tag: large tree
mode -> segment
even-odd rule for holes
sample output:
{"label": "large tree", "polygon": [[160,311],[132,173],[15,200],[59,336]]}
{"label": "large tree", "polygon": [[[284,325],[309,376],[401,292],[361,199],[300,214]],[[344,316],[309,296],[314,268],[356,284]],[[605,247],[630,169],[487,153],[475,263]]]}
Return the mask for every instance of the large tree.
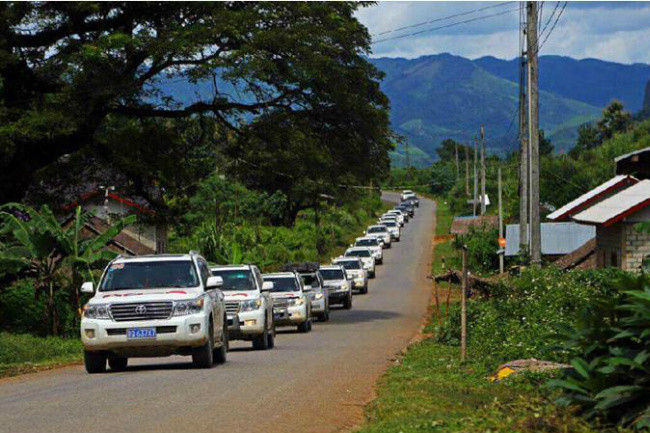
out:
{"label": "large tree", "polygon": [[[171,163],[157,160],[178,157],[178,134],[168,141],[162,133],[156,136],[155,151],[150,151],[152,136],[145,131],[174,129],[176,122],[191,118],[202,125],[205,118],[229,134],[212,135],[213,141],[228,142],[228,152],[241,159],[254,159],[246,145],[272,156],[275,168],[305,167],[294,175],[312,174],[316,184],[331,183],[334,174],[354,184],[378,179],[388,166],[389,133],[386,98],[379,88],[380,73],[365,60],[370,48],[368,31],[352,16],[359,4],[350,2],[243,3],[235,2],[7,2],[0,5],[0,202],[20,199],[43,170],[62,160],[62,156],[82,154],[112,164],[125,165],[132,182],[139,187],[164,179]],[[182,80],[213,83],[212,95],[186,103],[160,91],[163,85]],[[297,152],[318,156],[315,161],[330,165],[316,169],[305,162],[293,163]],[[273,146],[286,146],[279,155],[273,155]],[[294,208],[308,202],[301,196]],[[303,187],[311,193],[323,189]],[[161,166],[155,170],[146,170],[150,166]]]}

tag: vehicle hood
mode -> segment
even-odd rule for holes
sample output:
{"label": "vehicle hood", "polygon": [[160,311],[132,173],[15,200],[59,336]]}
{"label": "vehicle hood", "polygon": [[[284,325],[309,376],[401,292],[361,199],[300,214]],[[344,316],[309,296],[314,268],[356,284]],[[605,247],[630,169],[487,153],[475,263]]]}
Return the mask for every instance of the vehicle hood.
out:
{"label": "vehicle hood", "polygon": [[295,298],[300,297],[301,293],[299,292],[272,292],[270,296],[274,299]]}
{"label": "vehicle hood", "polygon": [[347,281],[343,279],[339,280],[327,280],[324,282],[324,286],[329,287],[337,287],[342,285]]}
{"label": "vehicle hood", "polygon": [[139,289],[113,291],[105,292],[98,292],[94,297],[89,300],[89,304],[97,304],[110,303],[114,304],[119,303],[148,302],[179,301],[195,299],[205,292],[200,288],[161,288],[159,289],[147,289],[143,290]]}
{"label": "vehicle hood", "polygon": [[223,291],[225,301],[232,301],[251,300],[259,299],[261,295],[258,291],[253,290],[249,291]]}

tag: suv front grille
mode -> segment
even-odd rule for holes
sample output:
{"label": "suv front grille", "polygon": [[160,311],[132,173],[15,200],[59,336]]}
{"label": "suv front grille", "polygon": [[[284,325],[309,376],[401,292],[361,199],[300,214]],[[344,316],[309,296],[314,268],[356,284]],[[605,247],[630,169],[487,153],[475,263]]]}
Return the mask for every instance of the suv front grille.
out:
{"label": "suv front grille", "polygon": [[285,307],[294,305],[295,301],[293,298],[277,298],[279,299],[274,299],[273,303],[275,307]]}
{"label": "suv front grille", "polygon": [[229,302],[225,302],[226,312],[229,313],[238,313],[239,311],[240,303],[237,301],[227,301]]}
{"label": "suv front grille", "polygon": [[162,319],[168,319],[171,315],[173,306],[172,302],[145,302],[141,303],[130,303],[110,304],[110,313],[113,319],[118,322],[125,321],[136,321]]}

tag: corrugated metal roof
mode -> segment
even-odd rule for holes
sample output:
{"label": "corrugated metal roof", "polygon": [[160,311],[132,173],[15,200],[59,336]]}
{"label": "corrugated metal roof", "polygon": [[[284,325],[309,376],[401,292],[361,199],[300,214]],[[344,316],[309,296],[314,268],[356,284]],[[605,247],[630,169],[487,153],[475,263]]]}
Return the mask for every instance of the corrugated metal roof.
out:
{"label": "corrugated metal roof", "polygon": [[594,202],[600,197],[609,193],[610,194],[614,193],[630,184],[638,182],[636,178],[626,175],[618,175],[582,195],[553,212],[546,217],[550,220],[567,220],[571,215],[580,211],[590,204]]}
{"label": "corrugated metal roof", "polygon": [[650,180],[645,179],[600,202],[577,214],[572,217],[575,221],[592,224],[603,225],[610,225],[642,209],[650,204]]}
{"label": "corrugated metal roof", "polygon": [[650,146],[645,148],[619,156],[614,159],[615,162],[618,162],[631,156],[647,152],[650,152]]}
{"label": "corrugated metal roof", "polygon": [[[562,223],[541,223],[541,251],[542,255],[562,255],[570,253],[583,245],[596,236],[596,229],[592,226],[579,224],[572,222],[564,222]],[[506,241],[505,256],[514,256],[519,254],[519,224],[506,225]]]}

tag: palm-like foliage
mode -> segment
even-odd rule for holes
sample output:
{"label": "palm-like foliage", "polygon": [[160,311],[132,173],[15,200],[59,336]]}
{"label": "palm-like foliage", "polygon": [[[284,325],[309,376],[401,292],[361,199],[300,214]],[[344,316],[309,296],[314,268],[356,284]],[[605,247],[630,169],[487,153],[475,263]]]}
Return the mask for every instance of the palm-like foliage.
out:
{"label": "palm-like foliage", "polygon": [[[43,206],[38,210],[15,203],[0,206],[0,219],[2,226],[0,233],[0,275],[30,276],[34,279],[36,296],[47,295],[47,319],[50,324],[51,333],[56,335],[59,331],[59,320],[55,303],[55,293],[64,288],[68,289],[76,308],[79,309],[79,295],[78,288],[81,277],[85,274],[89,274],[93,267],[115,256],[115,253],[105,249],[107,242],[118,234],[125,226],[135,221],[135,216],[131,216],[119,221],[103,233],[97,236],[82,237],[82,229],[91,215],[82,212],[80,206],[76,210],[75,217],[71,224],[62,227],[48,206]],[[29,217],[24,219],[14,216],[16,209]]]}

